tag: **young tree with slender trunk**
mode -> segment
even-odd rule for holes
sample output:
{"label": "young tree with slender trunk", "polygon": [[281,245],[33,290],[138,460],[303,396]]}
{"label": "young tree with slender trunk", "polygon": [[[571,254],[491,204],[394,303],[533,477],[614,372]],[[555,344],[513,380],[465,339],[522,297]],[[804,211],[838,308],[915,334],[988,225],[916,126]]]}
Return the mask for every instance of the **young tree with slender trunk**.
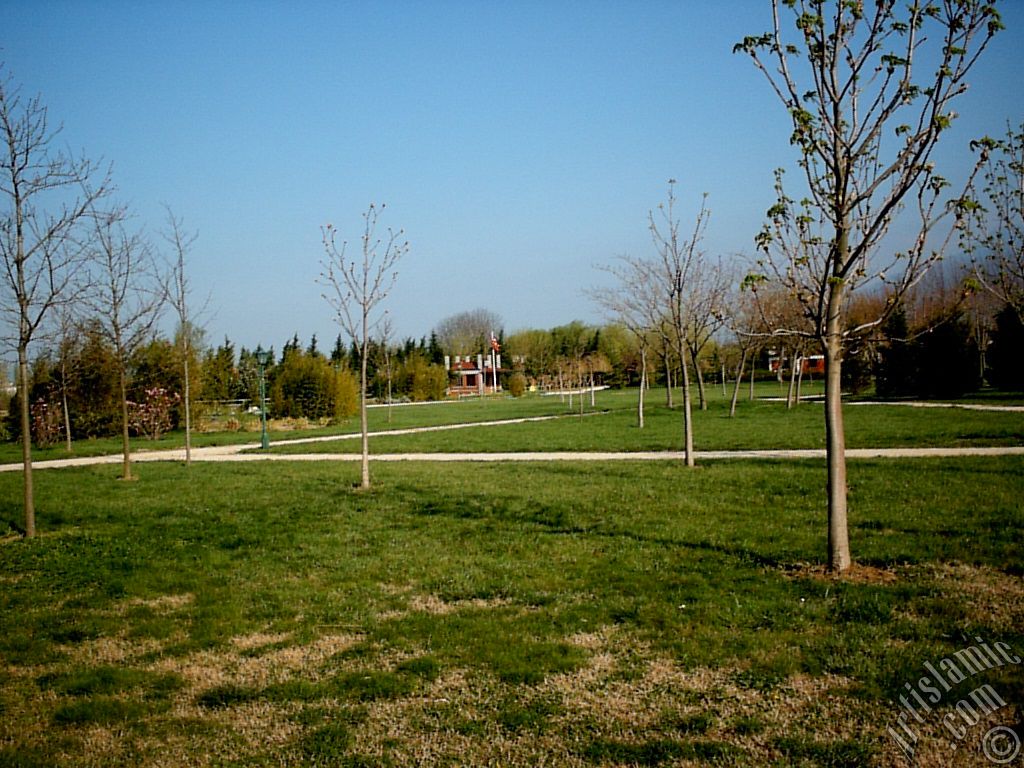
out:
{"label": "young tree with slender trunk", "polygon": [[648,381],[648,368],[647,361],[653,333],[660,320],[660,310],[653,271],[653,265],[650,261],[623,256],[618,263],[602,268],[616,279],[618,286],[591,291],[591,296],[609,315],[611,319],[622,324],[636,339],[640,358],[641,368],[637,408],[637,427],[643,429],[645,425],[644,413],[645,397]]}
{"label": "young tree with slender trunk", "polygon": [[183,378],[182,404],[184,413],[185,433],[185,466],[191,466],[191,442],[192,434],[191,411],[191,377],[190,364],[193,351],[192,345],[194,332],[193,321],[190,311],[190,300],[191,288],[186,271],[186,259],[198,237],[198,233],[188,233],[183,230],[183,222],[167,207],[167,226],[162,236],[170,247],[172,252],[169,266],[169,300],[178,318],[179,328],[178,339],[180,350]]}
{"label": "young tree with slender trunk", "polygon": [[760,322],[753,292],[741,289],[738,293],[734,293],[731,301],[727,302],[728,306],[727,325],[735,336],[740,355],[736,370],[733,391],[730,402],[730,418],[735,416],[741,383],[743,379],[747,361],[756,356],[761,344],[760,332]]}
{"label": "young tree with slender trunk", "polygon": [[378,343],[378,352],[381,358],[386,377],[386,386],[387,420],[390,425],[392,418],[393,378],[391,345],[393,340],[394,331],[392,319],[386,310],[380,324]]}
{"label": "young tree with slender trunk", "polygon": [[49,128],[47,110],[38,97],[23,101],[18,89],[0,67],[0,196],[4,202],[0,215],[0,311],[7,326],[3,336],[16,350],[22,448],[25,537],[34,537],[36,530],[31,445],[29,347],[54,309],[73,302],[81,289],[86,255],[81,246],[80,228],[86,223],[90,212],[110,190],[110,175],[101,173],[97,165],[87,159],[73,157],[53,147],[60,129]]}
{"label": "young tree with slender trunk", "polygon": [[113,348],[117,368],[121,406],[122,466],[122,480],[133,480],[130,451],[128,384],[130,359],[136,350],[151,339],[167,295],[167,283],[158,270],[149,245],[140,234],[126,231],[124,224],[127,213],[123,209],[95,217],[94,248],[94,288],[87,296],[87,302],[104,336]]}
{"label": "young tree with slender trunk", "polygon": [[704,195],[695,223],[693,233],[688,239],[679,237],[679,222],[675,210],[674,179],[669,181],[668,201],[658,207],[659,216],[649,213],[649,228],[657,254],[653,275],[656,279],[662,307],[676,346],[675,352],[680,363],[683,394],[684,458],[686,466],[694,466],[691,387],[687,359],[688,354],[689,308],[691,281],[696,277],[703,254],[698,248],[706,230],[709,214]]}
{"label": "young tree with slender trunk", "polygon": [[346,255],[346,243],[336,244],[337,231],[330,223],[321,229],[326,256],[321,263],[323,270],[318,281],[326,290],[323,297],[335,312],[336,320],[360,351],[360,412],[362,457],[361,466],[361,488],[370,488],[367,406],[367,364],[372,331],[376,323],[373,317],[374,310],[387,298],[397,279],[396,264],[409,250],[409,243],[403,239],[405,231],[388,229],[386,237],[378,237],[377,230],[380,213],[385,206],[378,207],[371,203],[363,218],[364,222],[360,256],[350,259]]}
{"label": "young tree with slender trunk", "polygon": [[703,373],[700,366],[702,352],[719,331],[724,327],[726,320],[726,303],[732,280],[731,270],[720,259],[712,261],[701,258],[692,265],[686,293],[685,310],[687,331],[686,344],[698,383],[699,408],[703,411],[708,408]]}
{"label": "young tree with slender trunk", "polygon": [[[967,90],[966,76],[1001,24],[993,3],[980,0],[884,0],[868,3],[857,0],[772,0],[772,29],[763,35],[747,37],[733,49],[748,54],[784,106],[792,121],[791,143],[797,147],[808,199],[797,204],[778,187],[778,200],[769,212],[770,223],[757,239],[764,258],[762,276],[777,279],[802,303],[826,360],[825,417],[828,476],[828,558],[830,569],[840,573],[851,566],[847,519],[847,487],[840,369],[849,337],[884,322],[885,315],[940,257],[945,239],[934,230],[947,214],[963,215],[965,195],[945,200],[948,182],[936,173],[931,157],[941,135],[956,117],[951,104]],[[850,293],[870,282],[884,284],[893,299],[879,316],[857,328],[846,327],[845,312]],[[879,247],[904,208],[918,218],[908,242],[883,262]],[[793,38],[783,27],[782,15],[791,16],[795,31]]]}
{"label": "young tree with slender trunk", "polygon": [[1016,128],[1008,127],[1006,136],[998,140],[987,138],[974,143],[975,148],[981,151],[984,187],[978,197],[984,200],[972,208],[973,215],[965,231],[965,244],[974,257],[975,272],[978,279],[988,292],[1015,311],[1020,321],[1024,323],[1024,122]]}

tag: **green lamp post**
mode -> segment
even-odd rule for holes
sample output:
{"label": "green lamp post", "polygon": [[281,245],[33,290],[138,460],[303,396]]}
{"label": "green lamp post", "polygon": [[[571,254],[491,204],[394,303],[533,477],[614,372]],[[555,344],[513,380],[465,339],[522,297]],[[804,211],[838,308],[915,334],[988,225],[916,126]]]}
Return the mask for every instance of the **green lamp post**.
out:
{"label": "green lamp post", "polygon": [[254,353],[256,361],[259,367],[260,385],[261,413],[261,446],[263,450],[269,449],[269,438],[267,428],[266,393],[265,372],[271,360],[271,352],[263,350],[261,344]]}

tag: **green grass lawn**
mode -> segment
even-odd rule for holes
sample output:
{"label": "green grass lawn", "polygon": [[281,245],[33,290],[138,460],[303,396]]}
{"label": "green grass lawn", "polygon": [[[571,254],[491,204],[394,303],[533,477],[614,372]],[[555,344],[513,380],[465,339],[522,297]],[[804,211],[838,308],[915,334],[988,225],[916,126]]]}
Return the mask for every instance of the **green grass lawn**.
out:
{"label": "green grass lawn", "polygon": [[[824,472],[821,462],[717,462],[689,471],[675,463],[377,465],[371,492],[355,491],[359,468],[350,464],[139,465],[137,482],[119,482],[116,466],[38,472],[38,539],[0,539],[0,766],[540,765],[904,765],[885,729],[900,712],[899,696],[933,664],[982,638],[1024,655],[1024,458],[989,459],[865,461],[850,465],[851,543],[859,566],[848,580],[824,578]],[[1004,665],[965,680],[918,727],[921,765],[982,764],[979,739],[989,725],[1019,723],[1024,687],[1022,665]],[[974,728],[954,753],[940,717],[981,682],[989,684],[1011,705]],[[0,474],[0,520],[19,520],[20,475]]]}
{"label": "green grass lawn", "polygon": [[[645,410],[645,427],[641,430],[636,426],[635,391],[607,391],[598,393],[594,410],[585,396],[582,419],[567,411],[568,403],[562,404],[564,418],[552,421],[404,435],[371,437],[370,449],[377,453],[532,451],[637,451],[682,450],[682,408],[667,409],[663,392],[652,392]],[[921,409],[897,405],[848,405],[844,407],[847,447],[920,447],[1024,444],[1024,413],[978,411],[948,408]],[[729,418],[729,404],[719,388],[709,397],[708,411],[694,410],[694,442],[696,450],[788,449],[823,448],[825,444],[823,405],[819,402],[805,402],[788,411],[784,403],[765,401],[741,402],[734,418]],[[359,452],[359,441],[343,440],[318,443],[276,446],[271,449],[278,453]],[[462,406],[451,406],[453,414]],[[532,410],[523,415],[536,415]]]}
{"label": "green grass lawn", "polygon": [[[371,407],[368,411],[368,422],[372,431],[505,419],[566,413],[566,406],[556,398],[535,396],[517,400],[504,397],[407,405],[396,405],[392,407]],[[69,454],[63,442],[45,449],[33,448],[33,460],[63,459],[72,456],[93,456],[119,453],[122,449],[120,437],[76,440]],[[282,440],[359,432],[359,420],[358,416],[326,427],[294,428],[291,420],[271,421],[270,440]],[[260,431],[219,431],[193,434],[193,445],[197,447],[259,443]],[[184,448],[184,431],[174,431],[155,441],[133,437],[131,443],[133,452]],[[0,443],[0,463],[21,462],[21,443]]]}
{"label": "green grass lawn", "polygon": [[[649,392],[644,430],[636,428],[636,390],[609,390],[598,392],[594,409],[587,394],[584,399],[584,419],[563,418],[554,422],[474,428],[414,435],[372,437],[371,450],[377,452],[449,452],[610,450],[615,451],[681,450],[682,443],[682,414],[677,391],[674,410],[666,407],[664,390],[656,389]],[[1024,443],[1024,413],[981,412],[958,409],[917,409],[904,406],[846,406],[847,443],[851,447],[1018,445]],[[819,448],[824,446],[823,405],[810,400],[789,411],[783,402],[764,400],[786,394],[775,382],[757,382],[757,401],[747,402],[747,387],[742,389],[736,418],[728,418],[729,391],[724,395],[720,386],[708,386],[709,410],[693,412],[696,450],[791,448]],[[579,398],[566,398],[533,394],[519,399],[503,397],[369,409],[370,432],[558,415],[569,417],[578,414]],[[34,460],[115,454],[122,449],[118,438],[76,441],[70,455],[62,444],[33,452]],[[328,427],[286,428],[279,421],[271,431],[271,441],[355,434],[360,430],[357,417]],[[259,432],[195,433],[192,443],[197,447],[259,443]],[[343,440],[272,448],[279,453],[358,452],[358,441]],[[183,432],[173,432],[156,441],[132,438],[133,452],[180,448],[184,445]],[[0,464],[21,462],[20,445],[3,442],[0,446]],[[988,393],[987,404],[1017,404],[1012,397]],[[803,392],[808,395],[821,395],[820,382],[807,382]]]}

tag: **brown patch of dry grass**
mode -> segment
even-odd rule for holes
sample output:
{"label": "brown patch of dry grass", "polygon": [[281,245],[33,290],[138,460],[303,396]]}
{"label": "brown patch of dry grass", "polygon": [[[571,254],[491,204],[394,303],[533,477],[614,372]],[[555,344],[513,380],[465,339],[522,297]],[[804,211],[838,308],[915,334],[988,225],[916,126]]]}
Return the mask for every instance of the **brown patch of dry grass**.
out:
{"label": "brown patch of dry grass", "polygon": [[943,596],[954,600],[965,608],[974,622],[988,626],[996,630],[1007,632],[1018,631],[1024,624],[1024,579],[991,567],[960,564],[942,564],[930,567],[929,572],[939,588]]}
{"label": "brown patch of dry grass", "polygon": [[795,563],[784,567],[784,575],[789,578],[797,579],[808,578],[821,581],[839,581],[862,584],[893,584],[906,577],[902,568],[882,568],[854,563],[845,571],[838,573],[831,571],[824,564]]}
{"label": "brown patch of dry grass", "polygon": [[176,595],[165,595],[151,599],[146,599],[138,598],[126,601],[123,605],[134,606],[140,606],[150,608],[155,612],[163,614],[172,613],[194,603],[195,596],[190,593]]}

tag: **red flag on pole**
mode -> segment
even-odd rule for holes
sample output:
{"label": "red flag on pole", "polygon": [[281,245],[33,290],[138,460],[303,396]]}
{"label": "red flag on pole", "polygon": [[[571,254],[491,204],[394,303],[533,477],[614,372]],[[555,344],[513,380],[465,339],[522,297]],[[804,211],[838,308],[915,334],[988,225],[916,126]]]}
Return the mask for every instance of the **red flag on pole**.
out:
{"label": "red flag on pole", "polygon": [[494,352],[500,352],[501,347],[498,341],[491,331],[490,343],[491,347]]}

